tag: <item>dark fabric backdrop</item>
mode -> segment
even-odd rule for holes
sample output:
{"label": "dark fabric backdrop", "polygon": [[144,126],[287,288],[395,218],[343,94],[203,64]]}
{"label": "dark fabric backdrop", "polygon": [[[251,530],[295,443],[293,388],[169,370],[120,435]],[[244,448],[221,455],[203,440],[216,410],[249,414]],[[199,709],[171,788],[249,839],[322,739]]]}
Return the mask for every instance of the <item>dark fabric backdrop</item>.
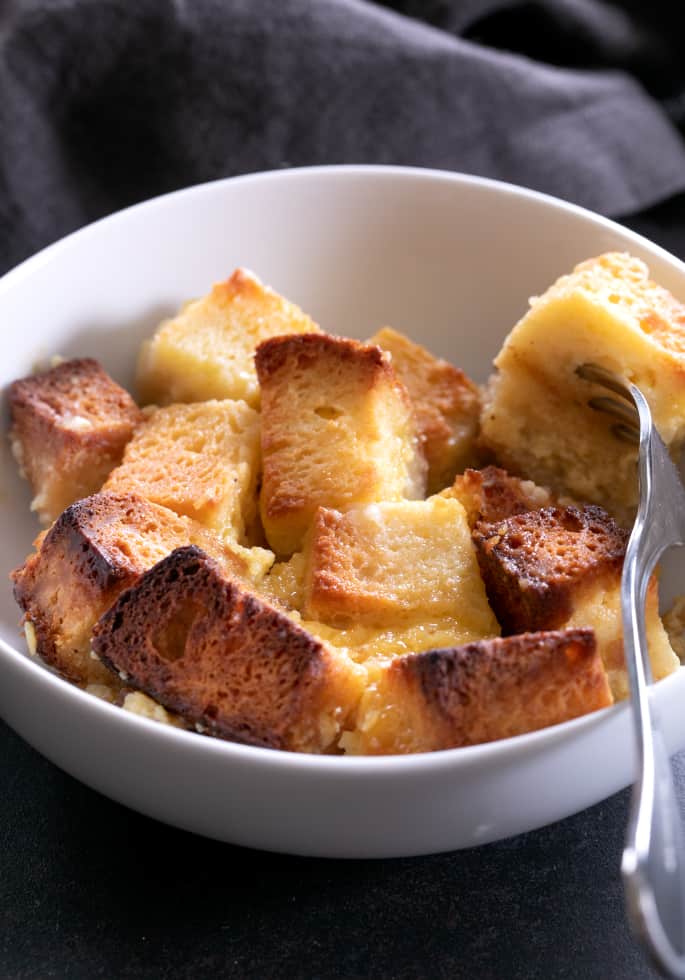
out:
{"label": "dark fabric backdrop", "polygon": [[[685,73],[679,3],[662,0],[410,0],[382,3],[342,0],[0,0],[0,273],[61,235],[122,206],[193,183],[254,170],[321,163],[370,162],[443,167],[517,182],[619,217],[685,257]],[[340,977],[646,980],[655,977],[626,929],[618,870],[627,810],[627,791],[553,827],[480,849],[429,858],[378,862],[326,862],[261,854],[191,837],[125,810],[66,777],[0,724],[0,978],[17,978]],[[681,805],[685,787],[682,757],[675,762]]]}
{"label": "dark fabric backdrop", "polygon": [[677,4],[567,0],[520,3],[509,0],[409,0],[383,6],[361,0],[28,0],[6,4],[0,27],[0,266],[7,268],[56,237],[124,205],[189,184],[253,170],[318,163],[379,162],[448,168],[518,182],[615,216],[631,214],[685,189],[685,150],[680,130],[685,121],[685,79]]}

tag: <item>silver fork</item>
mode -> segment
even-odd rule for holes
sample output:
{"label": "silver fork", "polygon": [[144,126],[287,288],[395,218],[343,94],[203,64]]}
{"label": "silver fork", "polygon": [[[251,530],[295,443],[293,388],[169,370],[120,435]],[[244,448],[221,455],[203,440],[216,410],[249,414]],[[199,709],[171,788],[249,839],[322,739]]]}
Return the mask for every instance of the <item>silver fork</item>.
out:
{"label": "silver fork", "polygon": [[634,788],[621,867],[629,919],[634,930],[645,945],[658,968],[668,976],[685,979],[685,861],[683,829],[668,756],[648,686],[653,681],[647,646],[644,612],[648,581],[660,557],[671,547],[685,544],[685,493],[677,471],[653,423],[648,403],[639,389],[595,364],[583,364],[575,371],[581,378],[606,388],[618,398],[602,395],[589,399],[590,406],[617,419],[612,429],[617,437],[639,444],[639,506],[625,556],[621,585],[621,602],[626,666],[630,684],[637,749],[638,773]]}

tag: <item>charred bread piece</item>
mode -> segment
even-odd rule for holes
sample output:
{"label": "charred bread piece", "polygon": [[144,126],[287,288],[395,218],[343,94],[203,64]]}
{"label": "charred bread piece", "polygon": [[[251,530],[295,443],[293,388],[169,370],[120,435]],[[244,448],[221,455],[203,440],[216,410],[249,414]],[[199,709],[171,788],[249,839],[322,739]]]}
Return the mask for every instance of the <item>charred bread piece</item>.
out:
{"label": "charred bread piece", "polygon": [[318,508],[305,550],[304,613],[306,617],[341,626],[357,623],[373,626],[398,628],[409,620],[438,621],[449,617],[479,636],[496,635],[499,631],[497,622],[488,604],[464,510],[457,500],[435,496],[427,500],[378,503],[341,513],[332,509]]}
{"label": "charred bread piece", "polygon": [[110,683],[112,675],[90,655],[90,636],[95,622],[124,589],[134,584],[142,573],[179,546],[195,542],[219,559],[230,572],[249,580],[260,577],[259,557],[244,549],[224,543],[195,522],[131,494],[100,493],[72,504],[36,542],[38,549],[22,566],[11,573],[16,601],[24,611],[37,654],[69,680],[78,684]]}
{"label": "charred bread piece", "polygon": [[613,699],[591,629],[570,629],[483,640],[456,648],[431,651],[397,658],[381,670],[360,701],[355,729],[340,740],[348,752],[363,754],[387,754],[431,751],[478,744],[518,735],[563,722],[611,704]]}
{"label": "charred bread piece", "polygon": [[341,655],[334,653],[283,614],[224,574],[218,563],[194,546],[178,549],[145,574],[134,587],[126,591],[99,621],[92,637],[95,652],[110,669],[127,677],[128,682],[201,730],[213,735],[249,744],[303,752],[329,751],[354,708],[362,690],[363,672]]}
{"label": "charred bread piece", "polygon": [[592,397],[605,393],[577,377],[576,368],[585,361],[594,363],[638,385],[650,405],[655,424],[674,457],[685,442],[685,306],[668,291],[649,279],[647,267],[641,260],[622,253],[608,253],[579,264],[570,275],[563,276],[541,296],[532,299],[530,310],[511,331],[496,359],[497,374],[490,381],[481,419],[482,442],[505,468],[581,500],[602,505],[627,527],[632,520],[637,499],[636,448],[614,436],[612,418],[588,405]]}
{"label": "charred bread piece", "polygon": [[185,304],[174,318],[163,322],[151,339],[143,344],[139,358],[137,384],[142,403],[166,404],[231,398],[244,400],[254,408],[259,405],[259,394],[254,365],[254,350],[261,341],[278,335],[317,332],[318,326],[296,306],[262,284],[256,276],[244,269],[237,269],[228,280],[215,285],[207,296]]}
{"label": "charred bread piece", "polygon": [[15,381],[9,388],[9,404],[11,416],[10,442],[21,473],[31,485],[34,496],[31,506],[43,524],[49,524],[71,503],[100,489],[109,472],[120,462],[126,445],[143,416],[130,395],[110,378],[97,361],[85,358],[63,361],[48,371]]}
{"label": "charred bread piece", "polygon": [[229,399],[167,406],[154,411],[138,429],[125,451],[122,463],[110,475],[103,489],[115,492],[135,492],[153,502],[196,520],[222,537],[245,543],[245,529],[255,521],[257,505],[257,483],[260,459],[260,435],[259,414],[244,402]]}
{"label": "charred bread piece", "polygon": [[427,490],[429,494],[437,492],[451,484],[456,474],[476,462],[475,441],[478,433],[481,402],[479,389],[463,371],[444,360],[435,357],[427,350],[391,328],[385,326],[371,338],[369,343],[375,344],[391,354],[393,367],[398,377],[405,385],[413,402],[419,433],[428,467]]}
{"label": "charred bread piece", "polygon": [[388,356],[375,346],[320,334],[274,338],[259,345],[255,360],[262,393],[262,444],[263,478],[260,503],[262,521],[269,545],[283,556],[298,550],[319,506],[343,509],[378,501],[422,497],[425,489],[425,463],[418,439],[411,402],[405,387],[397,379]]}
{"label": "charred bread piece", "polygon": [[[628,685],[624,662],[620,602],[620,582],[628,534],[604,511],[592,504],[581,507],[551,507],[516,515],[499,522],[479,522],[473,531],[480,567],[489,601],[505,635],[574,626],[589,626],[595,630],[598,648],[608,673],[614,698],[621,699],[628,694]],[[658,679],[672,672],[678,664],[658,614],[657,582],[654,576],[649,585],[646,608],[647,633],[653,674]]]}
{"label": "charred bread piece", "polygon": [[512,476],[499,467],[491,465],[478,470],[466,469],[464,473],[457,476],[451,488],[442,492],[442,496],[455,498],[461,502],[465,509],[469,525],[473,528],[478,521],[483,520],[490,522],[503,520],[513,515],[550,506],[556,502],[550,491],[537,485],[531,481]]}

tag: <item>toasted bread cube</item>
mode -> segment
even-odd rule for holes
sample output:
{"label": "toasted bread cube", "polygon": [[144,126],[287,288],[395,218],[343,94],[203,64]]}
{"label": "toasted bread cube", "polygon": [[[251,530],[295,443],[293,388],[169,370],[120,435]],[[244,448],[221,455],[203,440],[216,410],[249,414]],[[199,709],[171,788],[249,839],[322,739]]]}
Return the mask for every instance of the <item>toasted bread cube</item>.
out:
{"label": "toasted bread cube", "polygon": [[[620,596],[620,585],[627,535],[600,507],[588,505],[583,507],[555,507],[519,514],[499,522],[477,524],[473,533],[488,598],[505,634],[577,626],[594,628],[600,654],[607,670],[613,695],[617,700],[628,696],[628,683],[624,659]],[[647,638],[654,677],[659,680],[679,666],[659,616],[656,578],[652,577],[647,594],[646,611]]]}
{"label": "toasted bread cube", "polygon": [[377,347],[321,334],[275,338],[259,345],[255,362],[262,391],[262,441],[263,475],[260,505],[263,526],[270,546],[280,555],[297,551],[319,505],[341,510],[377,501],[422,497],[425,489],[425,461],[418,441],[412,407],[407,391],[394,374],[389,357]]}
{"label": "toasted bread cube", "polygon": [[155,566],[104,615],[95,628],[93,642],[96,653],[112,670],[125,674],[131,684],[200,729],[213,735],[250,744],[304,752],[323,752],[331,748],[359,699],[366,674],[345,657],[327,648],[286,616],[226,576],[219,565],[197,547],[181,548]]}
{"label": "toasted bread cube", "polygon": [[442,492],[441,496],[457,498],[465,509],[469,525],[472,529],[478,521],[483,520],[490,522],[502,520],[513,515],[550,506],[556,502],[554,497],[548,489],[537,485],[533,482],[512,476],[502,469],[495,466],[488,466],[479,470],[469,469],[457,476],[452,486]]}
{"label": "toasted bread cube", "polygon": [[341,738],[341,744],[349,753],[390,754],[433,751],[488,742],[537,730],[610,705],[613,701],[602,662],[596,651],[592,629],[575,629],[555,632],[540,632],[479,641],[462,647],[430,651],[399,658],[380,668],[360,701],[355,729]]}
{"label": "toasted bread cube", "polygon": [[262,284],[256,276],[244,269],[237,269],[228,280],[215,285],[207,296],[184,305],[175,318],[163,322],[153,337],[142,345],[138,367],[138,389],[142,403],[166,404],[231,398],[244,400],[253,407],[259,407],[259,391],[254,368],[254,351],[261,341],[278,335],[317,332],[318,326],[296,306]]}
{"label": "toasted bread cube", "polygon": [[463,371],[444,360],[436,358],[427,350],[389,327],[384,327],[369,340],[391,354],[393,367],[398,377],[405,385],[413,402],[419,433],[428,467],[427,490],[430,494],[437,492],[451,484],[456,474],[476,462],[475,440],[478,433],[481,402],[479,389]]}
{"label": "toasted bread cube", "polygon": [[249,581],[260,580],[267,571],[268,552],[257,553],[221,541],[200,525],[133,494],[100,493],[72,504],[37,541],[37,552],[28,557],[24,565],[12,572],[15,599],[24,611],[35,641],[36,653],[68,679],[82,685],[110,682],[111,674],[90,655],[90,638],[93,625],[124,589],[132,585],[143,572],[177,547],[195,542],[223,563],[228,572]]}
{"label": "toasted bread cube", "polygon": [[576,376],[577,366],[591,361],[638,385],[649,402],[656,426],[669,449],[676,454],[685,442],[685,306],[650,279],[644,262],[625,254],[609,253],[579,264],[571,275],[562,277],[541,297],[532,299],[530,310],[512,330],[495,362],[498,372],[492,380],[481,420],[483,442],[505,468],[582,500],[600,504],[627,526],[631,522],[637,501],[636,448],[614,436],[615,419],[589,406],[591,398],[607,395],[605,390]]}
{"label": "toasted bread cube", "polygon": [[71,503],[100,489],[109,472],[120,462],[125,447],[143,416],[130,395],[110,378],[97,361],[90,359],[75,359],[62,362],[48,371],[15,381],[9,388],[9,403],[12,420],[10,438],[13,453],[19,465],[21,474],[27,478],[35,495],[31,505],[42,524],[49,524]]}
{"label": "toasted bread cube", "polygon": [[243,401],[214,400],[200,403],[172,405],[155,410],[140,427],[126,449],[122,463],[110,475],[104,489],[119,493],[134,492],[179,514],[193,518],[220,536],[244,543],[246,527],[255,521],[257,506],[257,481],[260,459],[260,433],[259,414]]}
{"label": "toasted bread cube", "polygon": [[424,501],[383,502],[343,513],[325,508],[318,509],[305,552],[304,616],[340,626],[356,623],[382,627],[397,627],[411,620],[434,621],[450,617],[481,636],[498,634],[498,625],[487,601],[464,508],[457,500],[436,496]]}

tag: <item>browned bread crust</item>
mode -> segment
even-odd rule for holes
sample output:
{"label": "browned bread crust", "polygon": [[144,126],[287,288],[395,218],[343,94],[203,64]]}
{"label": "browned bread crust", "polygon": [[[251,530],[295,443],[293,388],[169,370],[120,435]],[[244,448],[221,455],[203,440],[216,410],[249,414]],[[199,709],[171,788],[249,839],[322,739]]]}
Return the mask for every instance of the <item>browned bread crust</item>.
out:
{"label": "browned bread crust", "polygon": [[529,481],[510,475],[506,470],[490,465],[478,470],[470,469],[457,476],[452,487],[444,492],[444,496],[455,496],[464,506],[470,526],[473,527],[478,521],[497,522],[515,515],[549,506],[556,502],[550,491]]}
{"label": "browned bread crust", "polygon": [[255,361],[261,390],[263,478],[260,503],[263,524],[269,544],[278,554],[289,554],[298,549],[319,505],[345,510],[357,504],[424,496],[425,484],[425,462],[419,443],[411,401],[406,389],[395,376],[389,358],[378,347],[322,334],[303,334],[273,338],[258,345]]}
{"label": "browned bread crust", "polygon": [[48,371],[15,381],[9,388],[9,402],[12,422],[10,440],[22,474],[29,480],[35,496],[32,504],[43,524],[52,521],[71,503],[98,490],[111,470],[120,462],[125,447],[143,416],[128,392],[115,383],[95,360],[86,358],[65,361]]}
{"label": "browned bread crust", "polygon": [[558,628],[568,620],[581,593],[586,593],[602,579],[619,583],[628,535],[603,509],[593,505],[581,507],[551,507],[515,515],[498,522],[478,522],[473,532],[480,567],[489,601],[505,634]]}
{"label": "browned bread crust", "polygon": [[135,686],[203,731],[225,738],[250,744],[297,751],[322,752],[329,748],[359,695],[352,664],[347,672],[342,659],[280,612],[224,575],[219,565],[197,547],[179,548],[144,575],[136,586],[123,593],[94,629],[93,646],[101,660]]}
{"label": "browned bread crust", "polygon": [[90,637],[93,625],[124,588],[133,584],[144,571],[178,546],[194,541],[216,554],[235,575],[248,572],[244,560],[203,528],[190,520],[132,494],[100,493],[72,504],[36,542],[38,550],[11,573],[15,598],[35,632],[37,653],[69,680],[78,684],[109,683],[112,679],[108,670],[90,656]]}
{"label": "browned bread crust", "polygon": [[473,745],[522,734],[565,721],[613,703],[604,667],[596,649],[593,631],[587,628],[542,632],[483,640],[456,648],[430,651],[394,659],[376,681],[375,691],[362,701],[357,719],[358,733],[350,743],[356,751],[374,754],[426,751]]}

